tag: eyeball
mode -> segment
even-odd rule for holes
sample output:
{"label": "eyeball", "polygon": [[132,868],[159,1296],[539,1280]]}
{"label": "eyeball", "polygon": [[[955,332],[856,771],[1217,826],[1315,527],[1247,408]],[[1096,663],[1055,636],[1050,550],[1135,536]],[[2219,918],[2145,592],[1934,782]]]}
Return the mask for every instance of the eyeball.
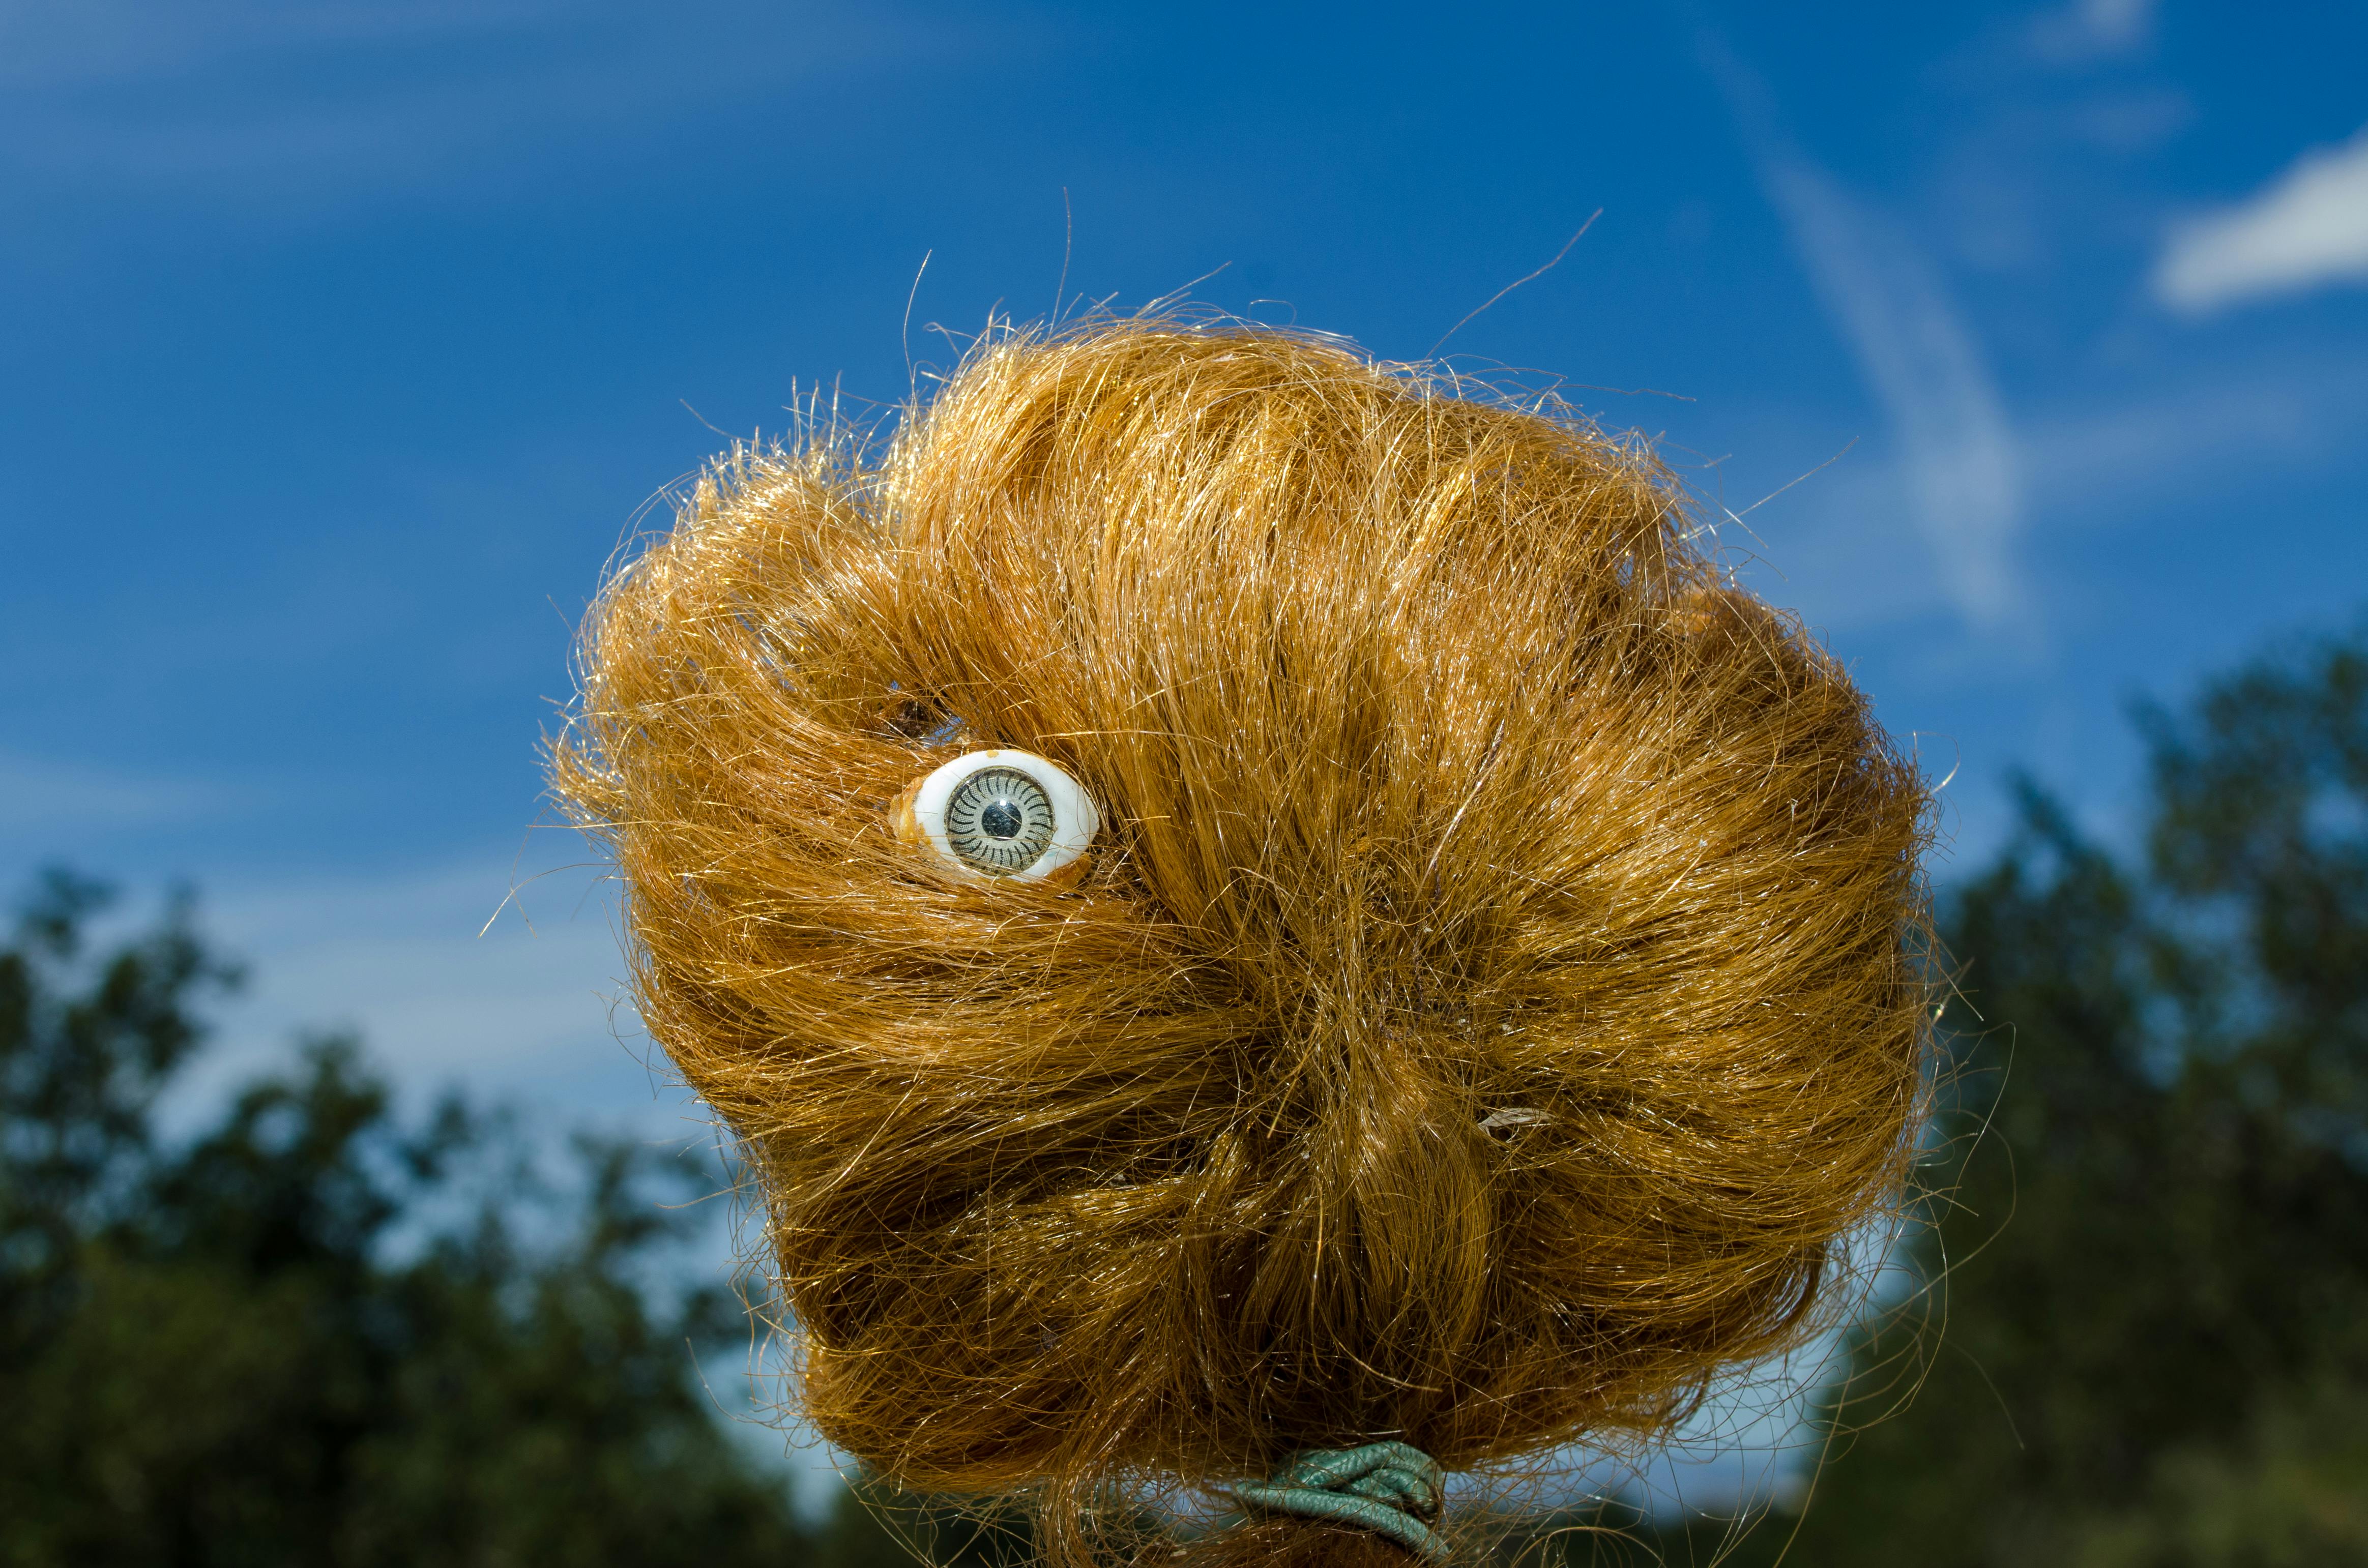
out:
{"label": "eyeball", "polygon": [[924,777],[900,801],[894,817],[898,836],[909,843],[925,844],[942,859],[971,875],[1032,881],[1050,878],[1079,862],[1099,826],[1099,814],[1089,796],[1071,775],[1043,757],[1019,750],[992,749],[966,753]]}

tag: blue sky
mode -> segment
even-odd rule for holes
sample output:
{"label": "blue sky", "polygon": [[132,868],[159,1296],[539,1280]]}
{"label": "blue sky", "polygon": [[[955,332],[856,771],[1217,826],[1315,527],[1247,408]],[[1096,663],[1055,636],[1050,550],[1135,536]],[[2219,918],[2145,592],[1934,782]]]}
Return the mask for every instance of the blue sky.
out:
{"label": "blue sky", "polygon": [[1350,335],[1383,357],[1414,358],[1600,214],[1563,262],[1461,326],[1443,349],[1468,369],[1553,377],[1606,425],[1652,433],[1691,478],[1751,581],[1816,625],[1949,784],[1955,868],[1998,843],[2008,769],[2030,767],[2111,834],[2137,784],[2123,703],[2185,686],[2287,628],[2348,625],[2368,585],[2368,12],[2336,4],[2254,8],[2138,0],[2012,5],[1229,6],[620,4],[593,0],[0,0],[0,872],[62,858],[142,889],[188,877],[258,980],[225,1018],[218,1076],[268,1057],[298,1022],[359,1024],[406,1085],[453,1080],[575,1112],[677,1129],[683,1108],[635,1062],[605,903],[577,850],[542,819],[535,743],[567,685],[569,631],[612,550],[659,492],[736,433],[780,431],[795,388],[886,406],[989,316],[1167,294]]}

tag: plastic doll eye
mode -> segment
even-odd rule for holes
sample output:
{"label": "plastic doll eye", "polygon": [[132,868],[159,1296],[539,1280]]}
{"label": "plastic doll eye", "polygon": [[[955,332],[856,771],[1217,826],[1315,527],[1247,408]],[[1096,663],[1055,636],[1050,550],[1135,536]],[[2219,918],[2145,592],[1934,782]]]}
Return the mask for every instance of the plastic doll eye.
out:
{"label": "plastic doll eye", "polygon": [[900,838],[926,844],[944,860],[972,874],[1032,880],[1048,878],[1079,861],[1099,826],[1099,812],[1081,786],[1067,773],[1045,758],[1023,751],[996,749],[967,753],[926,776],[898,806],[895,824]]}

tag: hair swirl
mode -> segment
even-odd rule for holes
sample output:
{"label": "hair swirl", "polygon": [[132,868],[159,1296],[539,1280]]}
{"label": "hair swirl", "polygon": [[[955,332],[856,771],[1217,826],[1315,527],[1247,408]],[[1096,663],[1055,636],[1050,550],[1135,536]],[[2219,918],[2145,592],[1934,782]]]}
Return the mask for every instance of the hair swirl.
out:
{"label": "hair swirl", "polygon": [[[552,751],[553,786],[620,866],[643,1019],[738,1138],[762,1192],[780,1290],[803,1333],[803,1401],[827,1437],[908,1487],[1038,1493],[1056,1557],[1083,1551],[1079,1510],[1112,1481],[1160,1477],[1207,1486],[1265,1473],[1294,1450],[1401,1438],[1460,1470],[1590,1435],[1659,1429],[1720,1369],[1799,1335],[1838,1242],[1896,1189],[1918,1114],[1927,987],[1918,959],[1927,795],[1840,668],[1794,623],[1725,581],[1695,542],[1676,485],[1645,450],[1571,418],[1486,402],[1326,341],[1261,329],[1106,321],[988,339],[876,450],[825,432],[803,448],[736,450],[700,479],[671,531],[614,576],[586,624],[579,703]],[[1060,884],[959,877],[891,832],[889,802],[951,756],[985,745],[1041,753],[1085,784],[1107,824],[1081,877]],[[1236,1530],[1228,1552],[1304,1556],[1318,1526],[1270,1517]]]}

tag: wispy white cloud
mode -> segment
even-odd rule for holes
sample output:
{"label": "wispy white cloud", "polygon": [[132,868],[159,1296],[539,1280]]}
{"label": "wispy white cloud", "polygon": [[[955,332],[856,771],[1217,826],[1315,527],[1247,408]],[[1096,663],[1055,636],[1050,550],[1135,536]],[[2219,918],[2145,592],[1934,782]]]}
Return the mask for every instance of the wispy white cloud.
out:
{"label": "wispy white cloud", "polygon": [[[2012,436],[2028,492],[2055,531],[2067,528],[2111,529],[2158,520],[2166,508],[2237,500],[2258,493],[2265,465],[2285,479],[2328,472],[2368,443],[2368,366],[2334,354],[2307,359],[2282,354],[2235,366],[2219,365],[2110,394],[2089,393],[2024,410]],[[1914,571],[1896,548],[1896,501],[1906,479],[1880,463],[1851,463],[1827,470],[1750,519],[1782,577],[1769,587],[1827,631],[1899,625],[1948,610],[1936,581]],[[1797,449],[1800,432],[1787,431],[1781,441]]]}
{"label": "wispy white cloud", "polygon": [[2152,40],[2158,9],[2157,0],[2073,0],[2067,5],[2037,17],[2031,25],[2029,39],[2032,52],[2049,63],[2069,64],[2129,53]]}
{"label": "wispy white cloud", "polygon": [[[560,866],[510,895],[518,870],[507,857],[497,855],[415,869],[210,889],[204,914],[207,929],[251,971],[244,994],[224,1010],[219,1040],[181,1091],[183,1103],[201,1107],[226,1086],[285,1058],[290,1040],[306,1031],[353,1029],[398,1086],[423,1093],[453,1083],[482,1096],[512,1097],[691,1136],[702,1120],[647,1043],[631,1008],[607,888],[592,869]],[[564,856],[577,841],[560,832],[542,849]]]}
{"label": "wispy white cloud", "polygon": [[1716,40],[1705,40],[1704,55],[1730,98],[1767,195],[1781,215],[1827,315],[1848,346],[1892,426],[1908,509],[1936,559],[1941,591],[1964,621],[1979,629],[1998,629],[2028,618],[2032,601],[2016,563],[2016,542],[2025,519],[2021,471],[2009,424],[1978,343],[1957,307],[1941,270],[1898,222],[1850,193],[1793,146],[1761,85]]}
{"label": "wispy white cloud", "polygon": [[1766,179],[1828,312],[1845,338],[1891,422],[1914,515],[1939,562],[1941,590],[1969,623],[1989,628],[2010,620],[2029,600],[2015,563],[2015,542],[2023,520],[2021,467],[2008,420],[1977,345],[1951,300],[1937,268],[1895,223],[1846,192],[1820,171],[1798,158],[1775,158],[1769,162]]}
{"label": "wispy white cloud", "polygon": [[2226,209],[2192,218],[2174,228],[2153,271],[2151,285],[2157,301],[2181,313],[2199,314],[2246,301],[2341,283],[2368,284],[2368,127],[2343,144],[2308,151],[2256,194]]}
{"label": "wispy white cloud", "polygon": [[2368,437],[2368,365],[2339,357],[2300,361],[2281,356],[2245,366],[2214,368],[2149,389],[2141,396],[2038,411],[2018,432],[2034,491],[2046,496],[2052,512],[2107,525],[2156,516],[2161,508],[2207,495],[2257,493],[2266,467],[2283,477],[2318,472],[2358,453]]}
{"label": "wispy white cloud", "polygon": [[183,192],[238,198],[294,184],[346,193],[422,176],[498,169],[573,137],[629,130],[643,136],[674,118],[790,84],[861,69],[976,54],[997,44],[976,25],[837,0],[776,5],[734,0],[691,12],[607,0],[355,0],[313,6],[294,0],[228,0],[199,6],[151,0],[0,0],[0,165],[80,180],[172,185]]}
{"label": "wispy white cloud", "polygon": [[396,45],[410,41],[449,44],[479,35],[541,22],[563,21],[591,9],[580,0],[211,0],[204,6],[161,4],[156,0],[16,0],[0,6],[0,83],[60,89],[115,82],[155,82],[184,78],[239,58],[279,51]]}
{"label": "wispy white cloud", "polygon": [[0,754],[0,839],[42,836],[97,829],[141,828],[182,824],[256,807],[259,793],[218,781],[148,775],[93,764]]}

